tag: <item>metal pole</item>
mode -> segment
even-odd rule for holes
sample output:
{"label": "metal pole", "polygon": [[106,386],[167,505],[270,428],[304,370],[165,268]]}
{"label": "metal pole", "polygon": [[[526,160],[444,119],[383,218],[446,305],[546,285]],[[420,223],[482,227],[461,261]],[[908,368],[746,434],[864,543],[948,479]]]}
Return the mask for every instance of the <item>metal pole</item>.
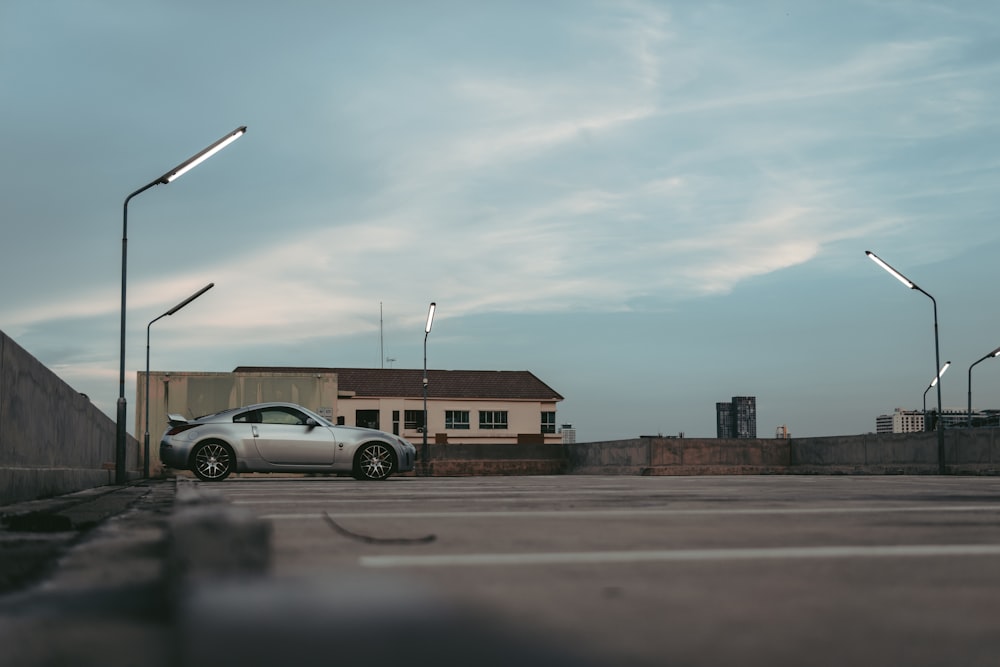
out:
{"label": "metal pole", "polygon": [[426,466],[428,454],[428,440],[427,436],[428,424],[427,401],[428,374],[427,371],[427,340],[432,327],[436,306],[436,302],[431,302],[429,308],[425,326],[424,349],[423,393],[423,432],[421,458]]}
{"label": "metal pole", "polygon": [[146,348],[145,392],[144,421],[144,444],[143,477],[148,479],[150,475],[149,423],[149,407],[150,403],[149,396],[150,380],[149,382],[150,364],[150,329],[154,320],[147,325]]}
{"label": "metal pole", "polygon": [[120,338],[119,394],[117,402],[116,430],[115,465],[115,476],[116,484],[123,484],[127,481],[126,460],[126,414],[127,403],[125,395],[125,362],[126,340],[126,296],[127,274],[127,217],[129,201],[135,196],[160,183],[160,179],[149,183],[126,197],[123,206],[122,263],[121,274]]}
{"label": "metal pole", "polygon": [[422,384],[423,388],[423,434],[422,443],[425,451],[428,443],[427,434],[427,390],[428,386],[427,367],[427,346],[428,332],[425,332],[425,335],[423,349],[424,353],[423,380]]}
{"label": "metal pole", "polygon": [[967,427],[972,428],[972,395],[971,386],[972,368],[983,359],[981,359],[969,366],[968,373],[968,398]]}
{"label": "metal pole", "polygon": [[117,403],[115,462],[116,484],[123,484],[127,481],[126,460],[126,412],[127,402],[125,396],[126,307],[127,243],[127,214],[129,201],[135,196],[156,185],[169,183],[221,150],[246,132],[246,126],[241,126],[196,154],[170,171],[132,193],[125,199],[123,207],[122,262],[121,289],[119,393]]}
{"label": "metal pole", "polygon": [[[942,382],[938,376],[937,389],[937,394],[938,412],[936,422],[938,449],[939,473],[945,475],[947,471],[946,464],[941,389]],[[934,320],[935,354],[935,359],[936,369],[941,369],[939,351],[939,341],[937,307],[936,301],[933,296],[922,289],[914,285],[914,289],[916,289],[930,298],[933,304]]]}

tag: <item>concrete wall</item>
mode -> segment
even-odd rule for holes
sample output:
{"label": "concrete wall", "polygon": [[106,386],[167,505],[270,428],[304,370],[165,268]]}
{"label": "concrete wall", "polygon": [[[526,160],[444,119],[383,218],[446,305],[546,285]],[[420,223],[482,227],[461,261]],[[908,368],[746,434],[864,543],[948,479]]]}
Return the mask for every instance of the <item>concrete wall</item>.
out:
{"label": "concrete wall", "polygon": [[758,439],[738,440],[645,437],[637,439],[592,443],[566,444],[568,472],[575,474],[635,474],[654,475],[661,474],[680,475],[703,474],[772,474],[789,472],[790,460],[790,440],[766,440]]}
{"label": "concrete wall", "polygon": [[[36,499],[114,483],[116,424],[86,398],[64,382],[6,335],[0,331],[0,504]],[[138,477],[141,465],[137,440],[128,436],[126,466],[130,477]]]}
{"label": "concrete wall", "polygon": [[[562,445],[542,444],[438,444],[428,443],[426,457],[418,465],[414,474],[438,476],[499,475],[554,475],[567,473],[566,451]],[[420,444],[415,443],[419,453],[422,448]]]}
{"label": "concrete wall", "polygon": [[[843,436],[781,440],[739,440],[650,438],[565,445],[569,474],[633,474],[656,475],[731,474],[935,474],[939,473],[938,438],[935,432],[923,433]],[[945,469],[950,474],[1000,475],[1000,429],[957,429],[945,431]]]}

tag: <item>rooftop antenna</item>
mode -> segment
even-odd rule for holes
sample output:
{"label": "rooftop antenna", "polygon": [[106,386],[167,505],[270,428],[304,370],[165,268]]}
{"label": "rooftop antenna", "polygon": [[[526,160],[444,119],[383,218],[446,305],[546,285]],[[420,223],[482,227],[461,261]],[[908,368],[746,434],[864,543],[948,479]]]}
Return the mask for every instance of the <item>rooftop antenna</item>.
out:
{"label": "rooftop antenna", "polygon": [[383,337],[383,324],[382,307],[382,303],[380,300],[380,359],[382,359],[382,370],[385,366],[385,361]]}

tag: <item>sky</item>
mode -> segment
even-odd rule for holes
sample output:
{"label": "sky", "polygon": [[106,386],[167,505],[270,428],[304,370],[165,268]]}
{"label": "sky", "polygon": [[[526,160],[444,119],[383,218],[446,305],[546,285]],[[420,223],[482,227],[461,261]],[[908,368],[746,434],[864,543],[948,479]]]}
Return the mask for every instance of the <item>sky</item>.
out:
{"label": "sky", "polygon": [[[211,282],[215,288],[149,328],[152,371],[228,371],[240,365],[422,368],[427,305],[438,303],[426,357],[431,369],[529,370],[563,396],[556,423],[573,425],[581,442],[655,434],[715,437],[715,404],[744,394],[757,397],[757,436],[770,437],[783,424],[794,438],[872,433],[879,414],[936,407],[936,354],[954,364],[940,381],[944,408],[966,408],[971,374],[974,409],[1000,408],[1000,362],[974,363],[1000,345],[1000,316],[994,293],[1000,278],[1000,5],[992,1],[872,1],[399,1],[5,0],[0,12],[0,329],[113,418],[118,391],[124,198],[240,125],[246,135],[181,178],[139,193],[128,205],[126,391],[133,433],[136,371],[144,370],[148,323]],[[925,291],[909,290],[865,257],[872,250]]]}

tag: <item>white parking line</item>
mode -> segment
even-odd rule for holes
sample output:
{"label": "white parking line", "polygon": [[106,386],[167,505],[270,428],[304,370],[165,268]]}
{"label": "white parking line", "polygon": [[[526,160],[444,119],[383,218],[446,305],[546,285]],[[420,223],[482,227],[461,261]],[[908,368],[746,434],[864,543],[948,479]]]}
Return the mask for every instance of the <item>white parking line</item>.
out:
{"label": "white parking line", "polygon": [[364,556],[358,559],[361,566],[371,568],[554,565],[659,562],[724,561],[770,559],[810,559],[931,557],[1000,555],[1000,545],[992,544],[978,545],[965,545],[840,546],[673,550],[608,551],[553,553],[505,553],[380,556]]}
{"label": "white parking line", "polygon": [[799,515],[834,514],[857,514],[959,512],[1000,512],[1000,505],[962,505],[958,506],[849,507],[805,508],[776,508],[680,509],[656,508],[634,509],[555,510],[439,511],[369,512],[337,512],[333,511],[279,514],[263,514],[261,518],[275,521],[288,520],[319,519],[326,515],[336,519],[397,519],[402,518],[415,519],[438,518],[580,518],[670,516]]}

